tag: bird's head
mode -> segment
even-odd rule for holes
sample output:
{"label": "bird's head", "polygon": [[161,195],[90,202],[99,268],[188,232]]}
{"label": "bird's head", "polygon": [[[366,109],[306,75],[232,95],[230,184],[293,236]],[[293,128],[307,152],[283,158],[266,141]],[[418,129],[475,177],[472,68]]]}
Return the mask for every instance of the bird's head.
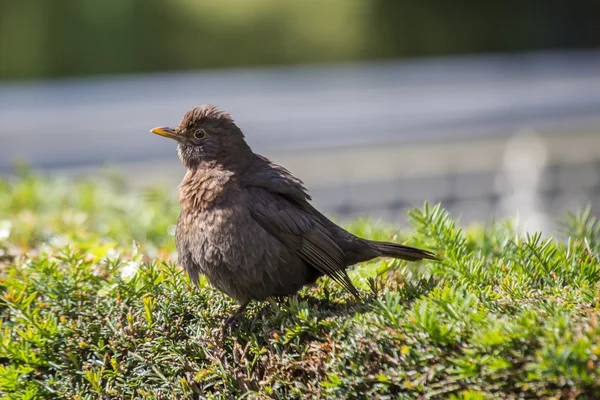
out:
{"label": "bird's head", "polygon": [[173,139],[178,142],[178,152],[181,162],[188,168],[197,168],[202,162],[224,164],[242,164],[252,153],[244,138],[242,131],[238,128],[229,114],[221,111],[214,105],[200,105],[192,108],[186,112],[182,120],[176,128],[164,127],[157,127],[150,131],[161,136]]}

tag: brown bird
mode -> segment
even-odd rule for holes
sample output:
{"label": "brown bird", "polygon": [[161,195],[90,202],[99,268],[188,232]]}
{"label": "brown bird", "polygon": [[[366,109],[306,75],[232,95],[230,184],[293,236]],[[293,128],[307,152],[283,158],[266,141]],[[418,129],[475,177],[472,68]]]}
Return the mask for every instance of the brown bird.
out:
{"label": "brown bird", "polygon": [[181,207],[175,238],[179,261],[194,283],[198,284],[199,274],[204,274],[211,284],[240,303],[238,310],[228,319],[228,324],[243,313],[250,300],[262,301],[271,297],[293,295],[305,285],[313,283],[321,276],[327,275],[359,299],[359,294],[347,275],[346,267],[382,256],[412,261],[436,258],[431,252],[395,243],[374,241],[360,238],[346,231],[325,217],[309,203],[311,199],[301,181],[284,168],[253,152],[247,143],[241,130],[229,115],[212,105],[202,105],[190,109],[176,128],[160,127],[152,129],[153,133],[176,140],[179,159],[188,170],[179,187],[179,200]]}

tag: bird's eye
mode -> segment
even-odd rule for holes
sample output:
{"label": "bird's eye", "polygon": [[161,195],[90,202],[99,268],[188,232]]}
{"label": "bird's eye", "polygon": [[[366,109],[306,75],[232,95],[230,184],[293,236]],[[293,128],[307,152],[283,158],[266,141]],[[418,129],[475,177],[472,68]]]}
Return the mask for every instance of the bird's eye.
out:
{"label": "bird's eye", "polygon": [[199,129],[194,132],[194,138],[197,139],[203,139],[206,135],[206,131],[202,129]]}

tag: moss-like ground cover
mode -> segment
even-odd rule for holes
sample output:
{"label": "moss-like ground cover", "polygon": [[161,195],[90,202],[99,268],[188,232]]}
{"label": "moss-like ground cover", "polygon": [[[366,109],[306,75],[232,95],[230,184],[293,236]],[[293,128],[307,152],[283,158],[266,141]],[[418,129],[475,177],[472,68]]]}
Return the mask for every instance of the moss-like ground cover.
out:
{"label": "moss-like ground cover", "polygon": [[562,232],[520,235],[509,221],[492,221],[462,229],[442,208],[427,206],[411,211],[409,228],[401,233],[380,223],[357,221],[347,228],[366,237],[400,241],[438,251],[444,261],[410,264],[386,259],[356,266],[350,277],[367,297],[360,305],[328,279],[321,279],[317,287],[304,289],[298,297],[280,302],[278,310],[253,303],[240,325],[223,335],[221,321],[235,309],[235,302],[205,284],[196,289],[175,265],[173,236],[178,210],[174,194],[155,189],[131,193],[118,178],[79,181],[41,177],[24,170],[15,177],[0,179],[0,392],[4,398],[147,399],[194,398],[445,398],[468,399],[503,398],[600,398],[600,327],[597,319],[600,297],[599,226],[587,212],[565,217]]}

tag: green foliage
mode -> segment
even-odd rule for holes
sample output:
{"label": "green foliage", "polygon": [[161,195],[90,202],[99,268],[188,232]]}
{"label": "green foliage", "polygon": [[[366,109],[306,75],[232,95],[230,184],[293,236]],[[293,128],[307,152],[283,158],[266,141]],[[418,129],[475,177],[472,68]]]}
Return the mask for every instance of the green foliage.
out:
{"label": "green foliage", "polygon": [[[234,302],[203,283],[197,289],[174,263],[173,228],[178,208],[172,197],[158,190],[131,194],[114,176],[89,182],[39,177],[25,170],[14,178],[0,180],[0,392],[5,399],[64,398],[265,398],[441,398],[464,399],[511,398],[594,398],[599,390],[600,327],[597,319],[600,295],[599,225],[588,210],[566,217],[560,241],[537,234],[522,235],[508,222],[495,222],[462,229],[441,207],[426,205],[409,213],[413,230],[408,243],[437,250],[442,261],[413,264],[384,259],[356,266],[350,276],[368,297],[360,304],[329,280],[321,279],[316,287],[304,289],[298,297],[283,300],[277,307],[252,303],[243,321],[230,332],[221,331],[222,320],[236,308]],[[368,237],[406,242],[409,236],[362,220],[349,225],[352,231]]]}
{"label": "green foliage", "polygon": [[[372,0],[313,0],[291,1],[269,0],[116,0],[90,1],[0,0],[0,79],[19,79],[195,69],[340,61],[489,52],[518,51],[533,49],[596,47],[600,44],[600,29],[594,16],[600,14],[597,2],[585,2],[573,8],[567,3],[544,8],[531,2],[481,2],[476,8],[467,2],[435,2]],[[577,21],[575,29],[571,21]]]}

